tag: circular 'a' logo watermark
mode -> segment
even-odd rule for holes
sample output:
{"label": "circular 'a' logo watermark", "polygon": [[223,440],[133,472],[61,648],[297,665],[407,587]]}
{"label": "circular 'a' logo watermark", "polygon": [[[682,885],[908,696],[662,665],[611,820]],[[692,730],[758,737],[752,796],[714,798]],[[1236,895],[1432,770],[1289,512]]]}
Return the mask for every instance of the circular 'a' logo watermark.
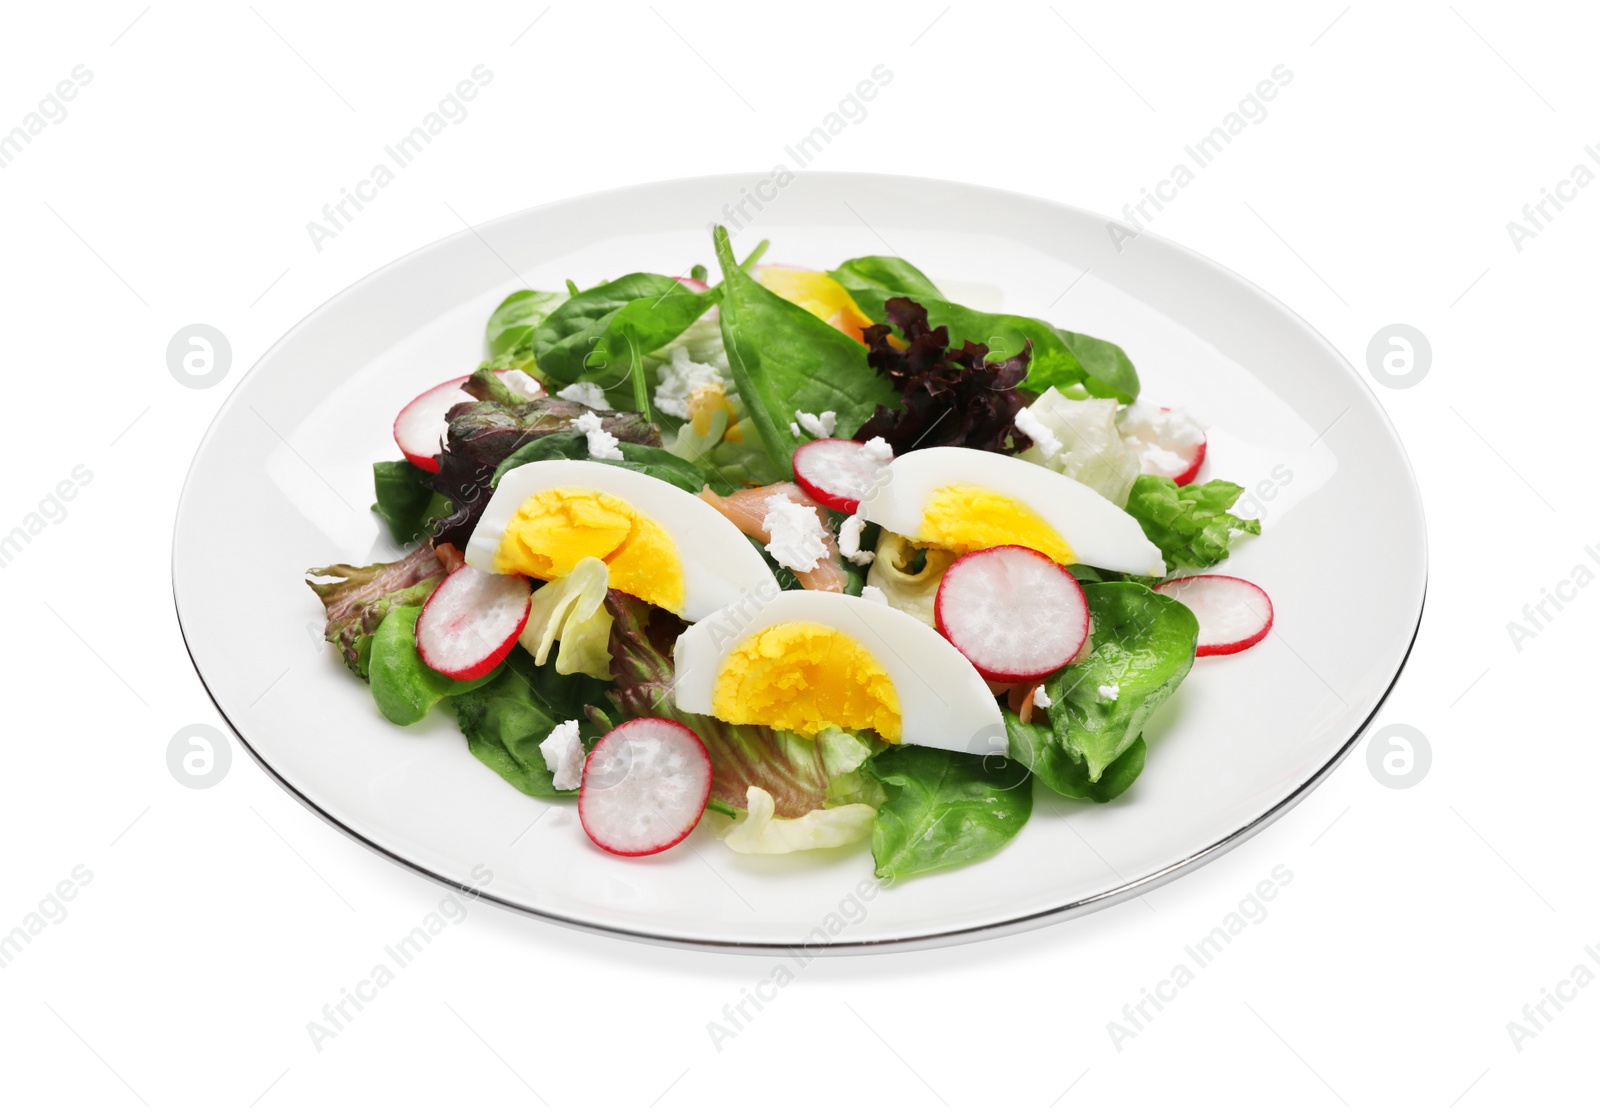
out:
{"label": "circular 'a' logo watermark", "polygon": [[1380,328],[1369,342],[1366,355],[1369,372],[1379,384],[1394,389],[1406,389],[1417,385],[1430,371],[1432,360],[1431,344],[1421,330],[1411,325],[1397,323]]}
{"label": "circular 'a' logo watermark", "polygon": [[210,725],[195,723],[182,728],[173,735],[166,750],[167,765],[174,779],[189,789],[208,789],[222,781],[231,767],[231,746],[226,735]]}
{"label": "circular 'a' logo watermark", "polygon": [[175,380],[186,387],[199,390],[209,388],[221,382],[231,368],[231,345],[220,329],[210,325],[199,323],[183,327],[174,334],[167,347],[166,355],[169,371]]}
{"label": "circular 'a' logo watermark", "polygon": [[1390,789],[1407,789],[1419,784],[1430,770],[1432,757],[1431,747],[1425,736],[1416,727],[1396,723],[1377,729],[1369,737],[1366,754],[1369,771],[1379,783]]}

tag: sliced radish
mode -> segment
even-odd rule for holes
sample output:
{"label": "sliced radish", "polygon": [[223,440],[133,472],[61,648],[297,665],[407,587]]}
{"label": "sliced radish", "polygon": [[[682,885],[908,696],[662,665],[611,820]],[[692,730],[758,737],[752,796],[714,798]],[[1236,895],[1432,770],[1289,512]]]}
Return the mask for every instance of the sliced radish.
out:
{"label": "sliced radish", "polygon": [[1199,643],[1196,653],[1198,657],[1234,654],[1260,642],[1270,630],[1274,621],[1274,610],[1269,597],[1260,587],[1244,579],[1223,575],[1194,575],[1174,579],[1155,585],[1153,591],[1177,600],[1191,609],[1199,620]]}
{"label": "sliced radish", "polygon": [[[407,460],[422,470],[437,473],[440,466],[437,458],[448,430],[447,414],[452,407],[460,403],[476,401],[463,389],[470,376],[460,376],[423,392],[404,407],[397,417],[393,427],[394,438]],[[541,397],[545,392],[537,380],[517,369],[507,369],[494,372],[513,392],[530,399]]]}
{"label": "sliced radish", "polygon": [[1017,683],[1041,678],[1068,664],[1078,653],[1088,636],[1090,619],[1085,595],[1070,571],[1037,551],[1015,544],[968,553],[955,561],[945,573],[935,598],[935,623],[941,633],[972,662],[984,679],[992,683]]}
{"label": "sliced radish", "polygon": [[695,732],[672,720],[641,717],[618,726],[600,739],[585,762],[579,797],[579,819],[586,833],[600,847],[619,856],[642,856],[664,851],[683,840],[703,816],[711,789],[712,766],[706,747]]}
{"label": "sliced radish", "polygon": [[862,498],[868,493],[882,470],[892,458],[892,451],[860,442],[841,438],[824,438],[807,442],[797,447],[792,456],[792,467],[798,484],[810,498],[833,510],[854,515]]}
{"label": "sliced radish", "polygon": [[708,285],[702,280],[687,276],[674,276],[675,281],[689,289],[698,293],[702,293],[710,289]]}
{"label": "sliced radish", "polygon": [[507,656],[522,631],[530,613],[532,588],[528,578],[514,574],[491,574],[469,565],[461,565],[438,585],[427,600],[416,624],[417,649],[424,663],[436,671],[458,680],[471,680],[484,676]]}
{"label": "sliced radish", "polygon": [[1141,472],[1170,478],[1180,485],[1188,484],[1195,479],[1206,456],[1207,440],[1204,428],[1180,409],[1133,403],[1118,418],[1118,428],[1125,442],[1139,458]]}

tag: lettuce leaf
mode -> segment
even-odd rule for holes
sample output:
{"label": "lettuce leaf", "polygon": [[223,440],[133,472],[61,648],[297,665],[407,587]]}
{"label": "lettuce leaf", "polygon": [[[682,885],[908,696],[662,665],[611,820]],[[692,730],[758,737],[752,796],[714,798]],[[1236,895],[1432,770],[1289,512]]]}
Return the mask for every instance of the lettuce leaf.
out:
{"label": "lettuce leaf", "polygon": [[568,298],[568,294],[520,289],[506,297],[491,315],[487,323],[485,333],[487,356],[482,367],[488,369],[517,368],[527,370],[535,365],[532,339],[535,328]]}
{"label": "lettuce leaf", "polygon": [[604,561],[594,557],[581,558],[569,574],[546,583],[534,592],[527,622],[519,639],[521,646],[531,654],[536,666],[545,666],[553,643],[560,642],[554,670],[559,674],[581,673],[604,681],[612,680],[609,668],[609,638],[612,620],[604,605],[609,570]]}
{"label": "lettuce leaf", "polygon": [[1123,506],[1140,472],[1139,458],[1123,440],[1116,424],[1118,405],[1113,399],[1072,399],[1052,387],[1028,406],[1029,412],[1048,428],[1062,443],[1061,452],[1047,460],[1036,444],[1020,454],[1022,458],[1051,468],[1090,487],[1118,506]]}
{"label": "lettuce leaf", "polygon": [[867,366],[867,348],[799,306],[766,289],[735,262],[726,229],[718,225],[714,231],[716,254],[723,276],[720,318],[730,370],[742,403],[766,453],[772,469],[780,479],[792,478],[791,459],[799,440],[789,430],[797,410],[815,414],[834,411],[840,431],[856,430],[879,406],[894,405],[899,395]]}
{"label": "lettuce leaf", "polygon": [[1032,784],[1027,767],[998,756],[981,756],[904,744],[887,748],[871,760],[867,769],[889,788],[890,798],[879,808],[871,838],[877,876],[891,882],[980,859],[993,853],[1017,835],[1032,813]]}
{"label": "lettuce leaf", "polygon": [[[1030,754],[1012,753],[1062,793],[1069,793],[1075,761],[1083,763],[1089,782],[1100,782],[1118,759],[1134,747],[1147,720],[1185,678],[1193,664],[1198,638],[1198,622],[1188,607],[1132,581],[1082,585],[1092,618],[1092,650],[1083,662],[1063,668],[1045,682],[1052,728],[1051,745]],[[1117,695],[1108,701],[1100,696],[1101,686],[1116,686]]]}
{"label": "lettuce leaf", "polygon": [[1162,477],[1141,474],[1134,483],[1125,508],[1138,521],[1147,537],[1160,548],[1170,574],[1179,569],[1202,569],[1216,564],[1228,556],[1231,537],[1236,532],[1259,536],[1260,520],[1240,518],[1228,512],[1244,489],[1238,485],[1221,479],[1178,487],[1173,480]]}
{"label": "lettuce leaf", "polygon": [[359,677],[367,678],[370,646],[374,634],[391,608],[423,605],[445,573],[431,546],[423,543],[398,561],[358,567],[341,563],[309,570],[307,584],[321,600],[326,612],[325,639],[337,648],[347,667]]}
{"label": "lettuce leaf", "polygon": [[799,818],[779,818],[775,816],[775,802],[771,795],[759,787],[753,785],[748,791],[745,817],[722,837],[732,851],[747,854],[785,854],[790,852],[838,847],[854,843],[871,835],[877,811],[872,805],[856,803],[816,809]]}
{"label": "lettuce leaf", "polygon": [[517,646],[507,658],[502,671],[488,684],[451,699],[459,726],[466,737],[471,754],[521,792],[534,797],[576,797],[576,791],[555,791],[551,774],[538,746],[560,722],[577,719],[585,746],[590,747],[603,730],[585,713],[604,696],[605,684],[580,674],[560,675],[552,666],[537,667],[526,651]]}
{"label": "lettuce leaf", "polygon": [[[883,592],[889,605],[914,617],[931,627],[935,625],[935,600],[943,575],[958,555],[949,551],[933,549],[923,551],[913,541],[884,529],[880,533],[873,563],[868,569],[866,583]],[[921,566],[916,567],[920,554]]]}
{"label": "lettuce leaf", "polygon": [[491,682],[505,664],[498,665],[484,677],[466,681],[454,679],[437,672],[423,662],[416,647],[415,628],[422,610],[420,606],[393,607],[381,622],[372,640],[369,661],[369,677],[373,699],[380,712],[394,724],[409,725],[420,721],[434,705],[445,698],[467,693]]}

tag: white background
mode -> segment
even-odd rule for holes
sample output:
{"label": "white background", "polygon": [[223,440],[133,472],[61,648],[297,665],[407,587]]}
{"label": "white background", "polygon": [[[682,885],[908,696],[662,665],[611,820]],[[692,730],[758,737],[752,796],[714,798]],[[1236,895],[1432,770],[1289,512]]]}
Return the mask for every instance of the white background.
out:
{"label": "white background", "polygon": [[[80,863],[94,878],[0,975],[1,1091],[15,1110],[284,1110],[475,1108],[939,1107],[1500,1110],[1587,1095],[1600,992],[1587,987],[1518,1051],[1506,1026],[1580,963],[1600,976],[1600,904],[1595,895],[1594,729],[1577,704],[1593,688],[1595,592],[1583,591],[1518,650],[1506,625],[1581,564],[1600,572],[1600,524],[1592,508],[1594,248],[1600,189],[1585,189],[1518,251],[1505,227],[1600,143],[1592,76],[1596,26],[1576,6],[1314,5],[701,5],[399,5],[135,3],[11,8],[0,26],[0,132],[11,128],[80,63],[94,78],[0,175],[0,268],[12,450],[0,513],[4,534],[80,463],[94,479],[0,576],[7,620],[8,767],[0,788],[0,933],[18,923]],[[1410,450],[1428,509],[1432,558],[1429,607],[1411,664],[1378,720],[1413,725],[1432,742],[1433,766],[1413,789],[1386,789],[1368,771],[1365,745],[1297,810],[1222,860],[1139,901],[1021,937],[933,952],[819,960],[719,1052],[706,1031],[773,960],[677,952],[585,936],[476,907],[318,1053],[305,1029],[447,894],[364,850],[300,807],[236,748],[230,775],[209,791],[185,789],[166,770],[166,741],[190,722],[219,722],[185,657],[167,585],[171,518],[188,459],[227,391],[273,340],[336,291],[414,247],[524,206],[649,179],[769,168],[879,62],[894,80],[814,167],[900,172],[998,185],[1114,214],[1154,183],[1279,63],[1295,75],[1268,109],[1153,225],[1285,299],[1363,370],[1368,340],[1391,322],[1418,326],[1433,343],[1433,369],[1415,389],[1375,388]],[[464,118],[319,253],[304,227],[478,63],[495,75]],[[1106,1029],[1279,864],[1294,874],[1267,913],[1120,1051]],[[231,338],[234,369],[219,388],[195,392],[167,374],[168,338],[201,321]],[[1380,578],[1351,523],[1349,576]]]}

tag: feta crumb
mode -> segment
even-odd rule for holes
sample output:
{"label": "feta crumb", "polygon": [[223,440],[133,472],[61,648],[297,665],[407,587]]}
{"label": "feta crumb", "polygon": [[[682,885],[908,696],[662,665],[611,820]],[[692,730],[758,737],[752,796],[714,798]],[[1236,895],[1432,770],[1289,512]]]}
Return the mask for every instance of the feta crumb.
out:
{"label": "feta crumb", "polygon": [[1047,693],[1043,684],[1039,684],[1033,692],[1032,696],[1033,706],[1040,709],[1045,709],[1050,707],[1052,702]]}
{"label": "feta crumb", "polygon": [[591,459],[600,460],[621,460],[622,455],[618,447],[618,439],[603,429],[602,421],[598,414],[591,411],[583,414],[573,421],[572,429],[586,435],[588,452]]}
{"label": "feta crumb", "polygon": [[870,438],[864,445],[863,448],[869,458],[883,464],[887,463],[893,459],[894,455],[892,448],[882,436]]}
{"label": "feta crumb", "polygon": [[1109,684],[1107,685],[1100,685],[1097,690],[1098,699],[1102,702],[1114,702],[1120,697],[1120,686],[1117,684]]}
{"label": "feta crumb", "polygon": [[514,394],[526,400],[532,400],[544,397],[545,391],[540,382],[520,369],[505,369],[497,373],[503,384]]}
{"label": "feta crumb", "polygon": [[539,745],[540,751],[552,776],[552,783],[554,790],[575,790],[580,786],[585,755],[579,732],[579,722],[575,719],[559,723]]}
{"label": "feta crumb", "polygon": [[679,346],[672,349],[668,355],[668,361],[660,370],[660,381],[654,396],[654,405],[664,413],[682,419],[688,419],[690,415],[688,403],[691,396],[699,387],[713,386],[726,395],[729,386],[714,366],[693,362],[686,347]]}
{"label": "feta crumb", "polygon": [[790,430],[793,436],[798,439],[803,434],[798,424],[794,422],[790,422],[789,425]]}
{"label": "feta crumb", "polygon": [[837,416],[835,411],[824,411],[819,415],[815,415],[802,411],[796,410],[795,417],[797,424],[814,438],[828,438],[832,437],[837,425]]}
{"label": "feta crumb", "polygon": [[860,599],[867,600],[886,605],[889,603],[887,596],[879,587],[872,585],[864,585],[860,595]]}
{"label": "feta crumb", "polygon": [[844,520],[840,526],[838,534],[838,547],[841,555],[858,565],[870,565],[875,557],[874,551],[861,549],[861,536],[865,524],[859,515],[853,514]]}
{"label": "feta crumb", "polygon": [[1063,447],[1062,441],[1052,432],[1050,428],[1029,409],[1025,407],[1017,412],[1015,423],[1017,429],[1032,440],[1034,446],[1042,455],[1047,463],[1059,455]]}
{"label": "feta crumb", "polygon": [[761,525],[770,538],[765,548],[781,565],[796,572],[811,572],[829,554],[825,539],[826,530],[815,510],[780,494],[769,497],[765,502],[767,512]]}
{"label": "feta crumb", "polygon": [[556,394],[557,398],[587,406],[598,411],[609,411],[613,409],[607,400],[603,390],[597,384],[585,381],[570,384],[560,389]]}

